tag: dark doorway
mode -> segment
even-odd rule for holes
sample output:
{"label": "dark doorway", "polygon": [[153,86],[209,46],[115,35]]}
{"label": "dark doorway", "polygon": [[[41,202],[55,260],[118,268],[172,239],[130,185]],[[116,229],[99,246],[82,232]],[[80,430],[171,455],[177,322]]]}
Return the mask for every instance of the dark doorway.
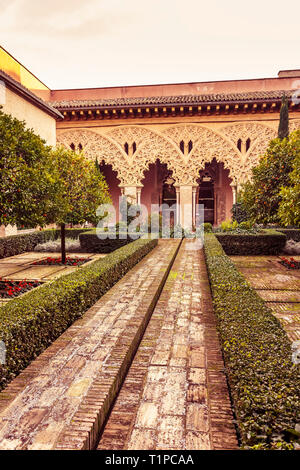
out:
{"label": "dark doorway", "polygon": [[204,223],[209,223],[214,224],[214,183],[212,177],[208,174],[204,174],[201,180],[199,190],[199,194],[198,203],[204,205]]}

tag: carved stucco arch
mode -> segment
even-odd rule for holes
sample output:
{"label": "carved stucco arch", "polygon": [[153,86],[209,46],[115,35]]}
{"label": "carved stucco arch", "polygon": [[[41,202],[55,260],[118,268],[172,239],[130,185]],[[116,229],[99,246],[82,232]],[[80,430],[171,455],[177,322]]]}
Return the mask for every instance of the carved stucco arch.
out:
{"label": "carved stucco arch", "polygon": [[87,158],[95,160],[96,157],[99,163],[104,160],[106,164],[112,165],[112,169],[117,172],[121,185],[126,185],[128,180],[132,178],[132,170],[128,161],[126,154],[117,142],[113,141],[110,137],[91,131],[83,130],[69,130],[57,136],[57,143],[63,145],[67,148],[70,148],[70,144],[73,143],[77,149],[80,143],[83,147],[84,154]]}
{"label": "carved stucco arch", "polygon": [[245,140],[249,138],[251,139],[250,147],[246,153],[239,152],[241,156],[243,167],[243,182],[248,180],[251,175],[251,169],[259,163],[260,158],[265,152],[271,140],[277,137],[277,130],[264,123],[256,122],[248,122],[244,123],[237,123],[225,126],[220,131],[227,136],[235,146],[239,138]]}
{"label": "carved stucco arch", "polygon": [[177,183],[183,183],[185,176],[185,163],[180,151],[171,139],[156,130],[150,129],[144,126],[121,126],[110,131],[106,134],[118,142],[120,146],[124,146],[125,142],[135,142],[137,145],[137,150],[130,158],[130,163],[140,184],[145,176],[144,172],[149,169],[149,165],[159,159],[161,163],[167,164],[169,170],[173,171],[172,175]]}
{"label": "carved stucco arch", "polygon": [[199,177],[199,171],[205,168],[205,164],[210,162],[215,158],[218,162],[222,162],[225,168],[229,170],[230,177],[235,181],[240,180],[243,176],[241,161],[238,149],[231,143],[227,137],[216,131],[202,125],[192,124],[176,125],[164,130],[164,134],[170,137],[178,147],[181,140],[187,141],[192,139],[193,145],[192,150],[187,154],[183,156],[185,164],[185,181],[190,184],[196,185]]}

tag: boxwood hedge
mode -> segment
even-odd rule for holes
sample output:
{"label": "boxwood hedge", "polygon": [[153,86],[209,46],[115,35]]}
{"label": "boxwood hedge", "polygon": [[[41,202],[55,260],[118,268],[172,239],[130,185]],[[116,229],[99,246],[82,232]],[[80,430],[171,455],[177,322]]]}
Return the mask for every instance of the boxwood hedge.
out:
{"label": "boxwood hedge", "polygon": [[275,255],[280,253],[285,245],[287,239],[286,235],[277,231],[264,229],[262,232],[250,234],[245,234],[230,232],[216,233],[216,237],[221,244],[226,254],[231,255]]}
{"label": "boxwood hedge", "polygon": [[[27,251],[33,251],[36,245],[55,239],[59,238],[60,234],[60,230],[52,229],[47,230],[35,231],[34,232],[23,234],[19,234],[0,238],[0,258],[18,255]],[[89,231],[91,229],[84,229],[66,229],[66,237],[71,238],[78,238],[79,234],[85,231]]]}
{"label": "boxwood hedge", "polygon": [[103,258],[95,261],[73,273],[61,277],[25,294],[19,298],[13,299],[0,308],[0,339],[6,344],[6,364],[0,367],[0,390],[4,386],[68,328],[74,321],[82,316],[86,310],[90,307],[130,269],[157,245],[157,240],[141,239],[117,250]]}
{"label": "boxwood hedge", "polygon": [[[86,252],[93,253],[109,253],[133,241],[132,237],[127,234],[126,233],[124,238],[120,238],[117,233],[116,238],[110,238],[108,237],[103,239],[99,238],[96,232],[96,228],[91,230],[80,234],[79,237],[81,249]],[[138,239],[138,234],[134,234],[135,238],[134,239]]]}
{"label": "boxwood hedge", "polygon": [[300,438],[294,427],[299,421],[300,399],[300,366],[293,364],[291,356],[291,344],[283,328],[261,298],[257,295],[224,252],[214,234],[206,234],[204,247],[213,300],[224,357],[228,381],[243,448],[264,449],[293,448],[293,441]]}

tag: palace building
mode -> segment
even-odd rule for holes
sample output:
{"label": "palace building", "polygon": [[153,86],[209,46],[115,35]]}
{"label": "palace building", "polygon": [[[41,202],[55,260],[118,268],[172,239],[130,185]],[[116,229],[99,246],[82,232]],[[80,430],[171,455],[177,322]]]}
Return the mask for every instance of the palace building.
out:
{"label": "palace building", "polygon": [[[51,145],[60,144],[78,151],[83,151],[88,159],[97,159],[108,183],[113,201],[117,208],[120,194],[126,194],[131,201],[144,204],[149,208],[151,204],[177,204],[181,208],[175,216],[177,222],[187,225],[195,221],[197,203],[204,204],[204,220],[218,226],[223,220],[231,218],[231,209],[240,186],[249,179],[251,167],[256,165],[271,139],[277,136],[281,100],[284,93],[289,99],[290,130],[300,128],[300,70],[283,70],[275,78],[155,85],[77,89],[51,90],[3,49],[0,49],[0,80],[3,84],[2,95],[3,110],[25,121]],[[192,204],[192,220],[184,221],[183,204]]]}

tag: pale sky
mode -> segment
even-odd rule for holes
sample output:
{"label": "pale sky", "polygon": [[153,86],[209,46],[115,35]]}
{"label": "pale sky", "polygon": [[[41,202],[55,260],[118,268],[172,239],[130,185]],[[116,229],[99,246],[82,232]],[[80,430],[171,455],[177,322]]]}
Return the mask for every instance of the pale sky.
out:
{"label": "pale sky", "polygon": [[53,89],[207,81],[267,77],[276,77],[279,70],[300,68],[300,0],[130,0],[0,0],[0,44],[48,86]]}

